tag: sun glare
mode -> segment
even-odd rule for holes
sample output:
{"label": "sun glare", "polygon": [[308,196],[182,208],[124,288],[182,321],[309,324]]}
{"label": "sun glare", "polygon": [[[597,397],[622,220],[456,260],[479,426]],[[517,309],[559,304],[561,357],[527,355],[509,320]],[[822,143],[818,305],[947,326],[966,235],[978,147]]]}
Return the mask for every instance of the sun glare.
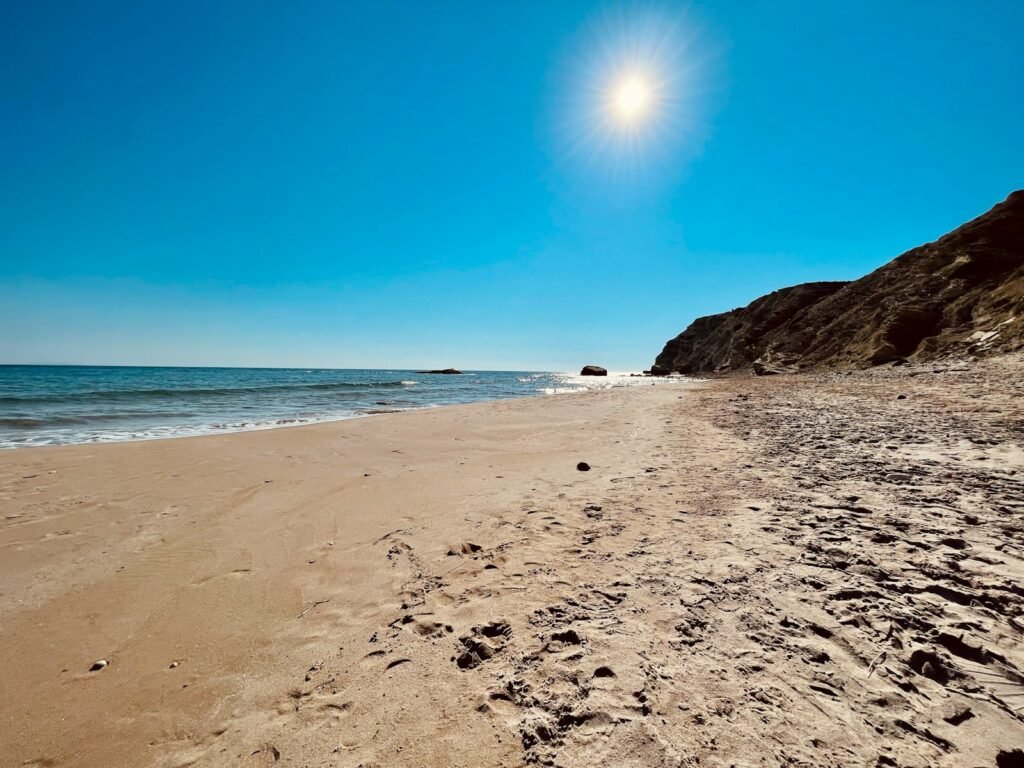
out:
{"label": "sun glare", "polygon": [[634,75],[625,78],[616,84],[614,88],[612,104],[615,112],[622,120],[631,121],[641,119],[649,110],[652,100],[652,93],[649,85],[642,77]]}
{"label": "sun glare", "polygon": [[567,52],[559,120],[559,136],[565,157],[616,176],[651,172],[667,179],[667,169],[679,169],[699,147],[704,119],[703,95],[708,85],[706,68],[711,58],[701,24],[687,11],[676,8],[620,9],[598,14],[581,32]]}

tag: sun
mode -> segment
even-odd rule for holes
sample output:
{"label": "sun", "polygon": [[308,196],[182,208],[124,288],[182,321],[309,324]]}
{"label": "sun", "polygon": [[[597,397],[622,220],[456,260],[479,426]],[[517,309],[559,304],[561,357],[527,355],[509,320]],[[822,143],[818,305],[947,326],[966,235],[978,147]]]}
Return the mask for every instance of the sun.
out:
{"label": "sun", "polygon": [[639,174],[668,179],[696,153],[704,136],[705,95],[713,84],[709,80],[714,57],[702,25],[688,10],[657,8],[636,9],[623,6],[596,14],[567,48],[565,62],[558,72],[560,104],[555,114],[560,158],[618,178]]}
{"label": "sun", "polygon": [[630,75],[617,82],[613,87],[611,103],[616,116],[625,121],[632,122],[641,119],[649,112],[652,102],[652,90],[648,81],[639,75]]}

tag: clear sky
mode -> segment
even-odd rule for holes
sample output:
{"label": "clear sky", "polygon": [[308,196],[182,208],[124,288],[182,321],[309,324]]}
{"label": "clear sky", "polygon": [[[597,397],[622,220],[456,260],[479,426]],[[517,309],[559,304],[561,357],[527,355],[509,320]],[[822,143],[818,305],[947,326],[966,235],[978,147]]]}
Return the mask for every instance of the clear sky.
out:
{"label": "clear sky", "polygon": [[[730,309],[778,287],[810,280],[853,278],[985,211],[1024,182],[1024,2],[742,0],[699,3],[483,2],[101,2],[88,3],[6,2],[0,12],[0,362],[539,369],[566,370],[591,362],[622,370],[648,367],[663,344],[696,316]],[[607,112],[625,73],[640,73],[645,112],[626,126]]]}

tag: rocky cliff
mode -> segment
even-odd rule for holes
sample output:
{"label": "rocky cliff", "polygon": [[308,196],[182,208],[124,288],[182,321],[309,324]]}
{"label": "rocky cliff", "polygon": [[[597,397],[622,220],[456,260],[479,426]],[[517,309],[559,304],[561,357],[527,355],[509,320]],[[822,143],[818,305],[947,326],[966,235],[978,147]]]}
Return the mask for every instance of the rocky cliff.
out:
{"label": "rocky cliff", "polygon": [[923,359],[954,354],[985,354],[1024,348],[1024,190],[1015,192],[991,210],[932,243],[912,249],[857,281],[808,283],[775,291],[740,309],[697,319],[681,334],[667,343],[655,362],[654,371],[689,373],[753,368],[759,373],[817,366],[866,366],[912,358]]}

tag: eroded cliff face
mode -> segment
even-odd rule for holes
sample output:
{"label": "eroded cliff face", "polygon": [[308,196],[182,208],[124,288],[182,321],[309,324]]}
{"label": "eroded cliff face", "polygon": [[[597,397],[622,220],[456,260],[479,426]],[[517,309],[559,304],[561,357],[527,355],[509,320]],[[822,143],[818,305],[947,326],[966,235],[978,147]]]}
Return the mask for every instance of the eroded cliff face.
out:
{"label": "eroded cliff face", "polygon": [[697,319],[681,334],[667,343],[655,363],[655,369],[690,373],[753,368],[762,373],[817,366],[867,366],[904,359],[920,359],[957,354],[987,354],[1024,348],[1024,191],[1016,191],[990,211],[937,240],[909,251],[857,281],[808,283],[775,291],[740,309]]}
{"label": "eroded cliff face", "polygon": [[698,318],[680,335],[668,342],[654,365],[682,373],[737,369],[751,366],[753,362],[764,354],[767,340],[802,311],[845,286],[845,282],[820,282],[804,284],[778,290],[756,300],[746,307],[715,315]]}

